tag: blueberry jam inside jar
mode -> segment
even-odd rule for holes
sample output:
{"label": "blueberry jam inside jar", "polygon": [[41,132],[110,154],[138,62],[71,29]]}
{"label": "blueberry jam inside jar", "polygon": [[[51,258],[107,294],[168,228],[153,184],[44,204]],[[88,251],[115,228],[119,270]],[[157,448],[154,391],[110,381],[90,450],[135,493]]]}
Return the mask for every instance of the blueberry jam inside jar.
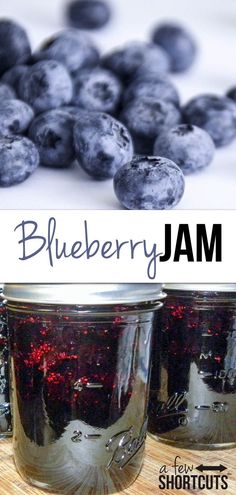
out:
{"label": "blueberry jam inside jar", "polygon": [[151,435],[163,442],[181,447],[200,449],[231,448],[236,446],[236,285],[176,285],[166,286],[167,300],[158,317],[159,325],[154,337],[152,361],[151,391],[149,405],[149,422],[148,429]]}
{"label": "blueberry jam inside jar", "polygon": [[[59,493],[91,495],[114,493],[125,489],[136,479],[142,465],[147,425],[147,408],[150,372],[150,360],[153,322],[163,296],[158,285],[156,289],[146,289],[148,293],[140,299],[140,288],[136,294],[134,285],[132,297],[126,292],[133,286],[122,286],[123,294],[117,294],[113,287],[110,295],[98,285],[96,296],[87,289],[87,300],[80,285],[59,287],[62,302],[58,303],[58,292],[56,297],[56,286],[48,286],[46,299],[39,286],[23,287],[23,296],[18,285],[13,291],[6,284],[5,293],[7,300],[8,322],[11,340],[11,359],[14,420],[13,440],[15,461],[18,470],[24,479],[39,487]],[[70,300],[79,302],[69,305]],[[50,296],[50,302],[44,302]]]}

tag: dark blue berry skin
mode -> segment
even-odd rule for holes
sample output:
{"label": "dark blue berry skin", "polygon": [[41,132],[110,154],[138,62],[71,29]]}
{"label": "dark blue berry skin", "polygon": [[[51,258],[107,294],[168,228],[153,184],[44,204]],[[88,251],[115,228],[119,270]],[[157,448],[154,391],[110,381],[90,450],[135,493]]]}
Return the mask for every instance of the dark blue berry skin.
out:
{"label": "dark blue berry skin", "polygon": [[76,76],[80,69],[93,67],[99,64],[99,53],[97,49],[93,44],[87,35],[75,29],[66,29],[56,35],[45,42],[42,46],[39,52],[34,53],[34,60],[55,60],[63,64],[71,74]]}
{"label": "dark blue berry skin", "polygon": [[66,68],[61,64],[53,60],[45,60],[37,63],[30,67],[26,73],[21,77],[19,85],[19,95],[21,99],[25,101],[33,107],[36,113],[38,113],[59,107],[70,103],[73,95],[73,87],[71,78]]}
{"label": "dark blue berry skin", "polygon": [[0,138],[0,186],[7,187],[23,182],[35,171],[39,164],[39,155],[36,146],[28,138],[20,136],[15,136],[11,137],[4,137]]}
{"label": "dark blue berry skin", "polygon": [[1,81],[11,86],[15,91],[18,96],[19,84],[19,83],[21,76],[27,72],[28,68],[26,65],[16,65],[4,73],[1,79]]}
{"label": "dark blue berry skin", "polygon": [[11,99],[7,100],[0,100],[0,136],[9,136],[19,134],[23,134],[28,128],[34,116],[34,112],[30,106],[24,102],[17,99]]}
{"label": "dark blue berry skin", "polygon": [[75,120],[69,113],[63,110],[55,109],[41,114],[34,119],[29,130],[29,137],[36,144],[40,157],[40,164],[45,166],[57,168],[66,168],[70,166],[75,157],[73,138],[73,132]]}
{"label": "dark blue berry skin", "polygon": [[159,136],[156,141],[154,147],[154,155],[165,157],[175,162],[181,169],[184,174],[190,174],[206,167],[211,163],[214,157],[215,147],[213,140],[208,133],[198,127],[187,124],[183,124],[178,126]]}
{"label": "dark blue berry skin", "polygon": [[226,96],[231,99],[235,102],[236,102],[236,87],[231,88],[227,93]]}
{"label": "dark blue berry skin", "polygon": [[136,153],[141,154],[148,154],[152,155],[155,139],[163,132],[181,123],[181,114],[179,109],[169,101],[157,100],[153,98],[144,98],[141,100],[135,99],[125,106],[122,111],[120,118],[122,122],[126,125],[130,132],[134,141],[135,149]]}
{"label": "dark blue berry skin", "polygon": [[124,104],[128,103],[133,100],[151,98],[163,100],[171,102],[177,106],[179,106],[180,102],[179,95],[177,90],[173,84],[165,77],[161,76],[157,77],[151,76],[147,77],[147,75],[144,79],[140,78],[131,83],[125,91],[123,98]]}
{"label": "dark blue berry skin", "polygon": [[82,168],[94,179],[101,180],[112,178],[120,167],[125,163],[131,160],[133,156],[133,148],[131,136],[125,127],[111,116],[107,114],[95,112],[85,114],[83,119],[79,120],[75,125],[74,132],[74,138],[76,154],[77,159]]}
{"label": "dark blue berry skin", "polygon": [[72,117],[73,117],[75,122],[77,120],[83,118],[84,114],[87,114],[87,111],[76,106],[70,105],[65,105],[67,106],[63,106],[58,109],[59,110],[66,112]]}
{"label": "dark blue berry skin", "polygon": [[16,95],[14,91],[9,85],[2,82],[0,82],[0,100],[7,100],[16,98]]}
{"label": "dark blue berry skin", "polygon": [[[168,76],[167,71],[169,74],[170,70],[170,62],[168,71],[166,70],[160,70],[160,66],[156,64],[151,64],[148,62],[143,62],[138,68],[129,78],[128,82],[129,84],[133,82],[135,82],[139,80],[154,79],[158,79],[163,77]],[[162,50],[162,52],[165,58],[167,57],[167,54],[161,48],[156,46],[159,50],[160,51]]]}
{"label": "dark blue berry skin", "polygon": [[146,72],[147,68],[155,66],[157,71],[161,74],[166,74],[169,70],[169,59],[167,54],[160,48],[151,43],[141,42],[132,42],[119,49],[113,51],[103,57],[102,62],[103,66],[114,72],[120,79],[126,82],[134,78],[137,71],[142,71],[142,73]]}
{"label": "dark blue berry skin", "polygon": [[188,123],[202,128],[209,133],[217,147],[221,147],[231,143],[236,136],[236,105],[232,100],[226,97],[216,96],[218,95],[205,94],[207,95],[201,95],[194,98],[184,107],[183,112],[184,121]]}
{"label": "dark blue berry skin", "polygon": [[85,109],[93,111],[99,111],[107,113],[115,113],[120,102],[122,91],[122,85],[114,74],[106,69],[96,68],[92,70],[85,70],[81,71],[79,76],[74,80],[74,91],[73,104]]}
{"label": "dark blue berry skin", "polygon": [[117,197],[121,204],[127,209],[146,210],[161,210],[170,209],[176,206],[179,202],[184,194],[185,184],[184,175],[178,166],[167,158],[157,157],[138,156],[128,163],[119,169],[114,178],[114,190]]}
{"label": "dark blue berry skin", "polygon": [[73,27],[81,29],[95,29],[100,28],[107,24],[110,19],[111,15],[111,11],[108,3],[102,0],[75,0],[68,4],[67,11],[67,16],[69,24]]}
{"label": "dark blue berry skin", "polygon": [[179,25],[167,23],[159,25],[154,31],[153,36],[153,42],[162,47],[168,54],[170,59],[171,67],[171,72],[181,72],[185,71],[190,68],[194,61],[196,57],[197,51],[197,46],[195,41],[190,33],[183,27]]}
{"label": "dark blue berry skin", "polygon": [[24,29],[15,22],[11,20],[6,19],[2,19],[0,22],[0,76],[9,69],[15,65],[25,63],[30,56],[31,52],[30,44],[26,33]]}

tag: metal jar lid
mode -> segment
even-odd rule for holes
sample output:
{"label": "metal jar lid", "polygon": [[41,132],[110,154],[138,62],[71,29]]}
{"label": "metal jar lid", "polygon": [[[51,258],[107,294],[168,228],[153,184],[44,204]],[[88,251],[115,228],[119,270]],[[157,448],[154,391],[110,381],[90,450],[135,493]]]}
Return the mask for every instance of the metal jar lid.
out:
{"label": "metal jar lid", "polygon": [[131,304],[145,302],[156,301],[166,297],[162,291],[162,284],[5,284],[3,290],[4,297],[10,301],[40,304],[59,304],[84,305],[117,304]]}
{"label": "metal jar lid", "polygon": [[227,292],[229,293],[236,292],[236,284],[201,284],[197,283],[199,284],[168,284],[164,285],[164,289],[168,291],[171,290],[176,291],[180,291],[201,292]]}

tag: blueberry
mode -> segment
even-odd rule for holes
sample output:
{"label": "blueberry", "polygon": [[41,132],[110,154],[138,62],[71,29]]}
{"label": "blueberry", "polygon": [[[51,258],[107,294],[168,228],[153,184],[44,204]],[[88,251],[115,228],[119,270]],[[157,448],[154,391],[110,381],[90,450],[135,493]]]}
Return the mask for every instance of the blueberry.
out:
{"label": "blueberry", "polygon": [[27,60],[31,53],[31,49],[27,35],[24,29],[15,22],[11,20],[6,19],[2,19],[0,22],[0,74],[2,74],[10,68],[15,65],[24,63]]}
{"label": "blueberry", "polygon": [[114,188],[116,196],[124,207],[128,209],[161,210],[166,209],[170,209],[177,205],[181,199],[184,193],[185,185],[184,175],[178,166],[170,160],[165,158],[157,157],[138,156],[128,163],[119,169],[114,178]]}
{"label": "blueberry", "polygon": [[0,100],[5,100],[12,99],[16,98],[16,95],[13,89],[7,84],[0,82]]}
{"label": "blueberry", "polygon": [[31,107],[24,102],[16,99],[11,99],[7,100],[0,100],[0,116],[1,114],[0,123],[0,136],[9,136],[17,134],[21,134],[25,132],[28,128],[34,116],[34,113]]}
{"label": "blueberry", "polygon": [[79,119],[83,118],[84,114],[88,112],[87,111],[76,106],[72,105],[67,105],[60,107],[58,110],[64,111],[68,113],[71,117],[73,117],[75,121],[78,119]]}
{"label": "blueberry", "polygon": [[93,29],[100,28],[107,24],[110,19],[111,15],[111,11],[108,3],[102,0],[75,0],[68,4],[67,13],[68,20],[71,26],[81,29]]}
{"label": "blueberry", "polygon": [[186,70],[190,68],[194,61],[196,56],[197,50],[196,43],[191,34],[183,27],[179,25],[168,23],[159,25],[154,31],[153,36],[153,42],[162,47],[168,54],[170,59],[172,72],[181,72]]}
{"label": "blueberry", "polygon": [[154,66],[156,67],[160,74],[167,73],[169,69],[169,60],[167,55],[164,51],[153,44],[139,41],[141,42],[133,42],[126,45],[122,48],[113,51],[103,57],[102,62],[103,66],[111,70],[124,81],[128,81],[134,77],[136,71],[141,70],[143,74],[147,67]]}
{"label": "blueberry", "polygon": [[184,174],[192,173],[208,166],[214,158],[215,146],[211,137],[206,131],[190,124],[183,124],[178,126],[159,136],[156,141],[154,147],[154,155],[163,156],[175,162],[180,167]]}
{"label": "blueberry", "polygon": [[155,139],[163,132],[181,123],[181,114],[179,109],[169,101],[157,100],[153,98],[144,98],[141,100],[135,99],[125,106],[120,116],[121,120],[128,128],[133,138],[136,152],[140,154],[152,154]]}
{"label": "blueberry", "polygon": [[73,104],[85,109],[111,113],[115,113],[121,98],[122,90],[121,84],[115,75],[109,71],[100,68],[96,68],[92,70],[85,70],[81,71],[79,76],[75,79],[74,86],[74,91]]}
{"label": "blueberry", "polygon": [[75,120],[65,110],[56,109],[41,114],[34,119],[29,130],[29,137],[35,144],[39,152],[41,165],[59,168],[69,167],[75,158],[75,154],[73,140],[73,131]]}
{"label": "blueberry", "polygon": [[85,68],[93,67],[97,65],[99,61],[99,53],[96,47],[94,46],[89,37],[75,29],[66,29],[56,35],[45,42],[39,52],[34,53],[34,58],[37,60],[47,60],[45,59],[55,60],[65,65],[70,73],[77,73],[80,69]]}
{"label": "blueberry", "polygon": [[166,69],[162,69],[160,63],[158,64],[150,64],[149,61],[142,63],[138,68],[129,78],[129,83],[134,82],[138,80],[144,80],[152,78],[157,79],[167,75],[170,71],[170,64],[168,58],[167,60],[167,55],[161,47],[156,46],[161,54],[161,51],[164,59],[164,56],[168,64]]}
{"label": "blueberry", "polygon": [[102,180],[112,178],[118,169],[125,163],[131,160],[133,155],[133,148],[131,136],[125,127],[111,116],[107,114],[96,112],[86,113],[83,118],[75,123],[74,135],[76,154],[79,163],[84,170],[95,179]]}
{"label": "blueberry", "polygon": [[50,60],[39,62],[30,67],[26,73],[22,75],[19,85],[19,96],[33,107],[36,112],[41,112],[62,106],[62,105],[70,103],[73,93],[73,85],[69,74],[65,67],[56,61]]}
{"label": "blueberry", "polygon": [[227,93],[226,96],[236,102],[236,87],[231,88]]}
{"label": "blueberry", "polygon": [[29,68],[25,65],[16,65],[4,73],[1,79],[1,81],[9,85],[14,89],[18,96],[19,85],[19,82],[22,75],[25,74],[28,69]]}
{"label": "blueberry", "polygon": [[36,146],[28,138],[20,136],[14,136],[12,137],[4,137],[0,138],[0,186],[5,187],[20,183],[27,179],[35,170],[39,164],[39,156]]}
{"label": "blueberry", "polygon": [[202,128],[209,133],[217,147],[220,147],[229,144],[236,136],[236,106],[234,102],[228,98],[209,94],[201,95],[194,98],[184,107],[183,112],[185,122]]}
{"label": "blueberry", "polygon": [[139,78],[130,84],[124,93],[123,101],[128,103],[135,99],[153,98],[172,102],[174,105],[179,106],[180,102],[179,95],[174,85],[165,77],[157,76],[155,77],[150,75],[149,77]]}

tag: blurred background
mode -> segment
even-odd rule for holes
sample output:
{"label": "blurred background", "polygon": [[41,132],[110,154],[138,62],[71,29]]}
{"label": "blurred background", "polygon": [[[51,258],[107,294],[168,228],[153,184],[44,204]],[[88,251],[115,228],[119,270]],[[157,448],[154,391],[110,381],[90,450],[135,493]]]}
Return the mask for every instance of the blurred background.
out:
{"label": "blurred background", "polygon": [[[190,29],[198,42],[199,50],[197,61],[190,71],[182,75],[170,75],[178,88],[183,102],[200,93],[214,93],[224,94],[228,89],[236,84],[236,66],[235,62],[236,44],[236,0],[200,0],[194,1],[182,0],[107,0],[111,6],[113,13],[111,21],[102,29],[90,32],[90,36],[96,41],[102,53],[127,41],[140,39],[148,40],[155,25],[164,20],[177,20]],[[40,169],[24,183],[6,190],[1,188],[1,202],[2,208],[71,208],[120,209],[119,204],[114,195],[112,181],[100,183],[94,182],[82,170],[75,170],[72,166],[71,170],[58,170]],[[236,142],[231,145],[218,150],[213,165],[200,173],[186,177],[186,192],[177,209],[220,208],[236,208],[235,182],[236,178]],[[38,48],[43,40],[62,28],[67,26],[65,14],[68,0],[42,0],[34,2],[30,0],[0,0],[0,16],[12,18],[23,25],[27,30],[34,49]]]}

